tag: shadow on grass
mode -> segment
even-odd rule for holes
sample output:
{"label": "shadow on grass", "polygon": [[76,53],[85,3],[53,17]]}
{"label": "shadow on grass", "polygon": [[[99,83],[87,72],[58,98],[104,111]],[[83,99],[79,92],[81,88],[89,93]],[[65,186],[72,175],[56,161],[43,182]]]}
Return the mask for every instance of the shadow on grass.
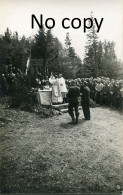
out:
{"label": "shadow on grass", "polygon": [[81,123],[81,125],[87,121],[80,119],[79,118],[78,124],[68,124],[72,121],[69,121],[65,123],[61,123],[60,126],[61,127],[65,129],[68,129],[75,128],[75,126],[79,126]]}

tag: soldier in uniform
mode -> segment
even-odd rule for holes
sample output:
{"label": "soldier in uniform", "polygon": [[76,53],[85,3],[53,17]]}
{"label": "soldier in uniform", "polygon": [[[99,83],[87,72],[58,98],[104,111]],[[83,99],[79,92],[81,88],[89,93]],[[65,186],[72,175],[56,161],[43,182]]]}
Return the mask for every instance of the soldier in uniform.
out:
{"label": "soldier in uniform", "polygon": [[[69,103],[68,106],[68,114],[71,116],[72,120],[71,124],[77,124],[78,122],[79,114],[78,109],[79,101],[78,103],[78,98],[80,94],[80,89],[76,86],[76,82],[73,80],[71,81],[71,85],[70,87],[67,95]],[[76,119],[74,116],[74,110],[75,112]]]}
{"label": "soldier in uniform", "polygon": [[83,112],[85,119],[86,120],[90,120],[90,90],[86,81],[84,83],[83,89],[80,90],[82,91],[80,91],[82,95],[81,97],[82,99],[82,104]]}

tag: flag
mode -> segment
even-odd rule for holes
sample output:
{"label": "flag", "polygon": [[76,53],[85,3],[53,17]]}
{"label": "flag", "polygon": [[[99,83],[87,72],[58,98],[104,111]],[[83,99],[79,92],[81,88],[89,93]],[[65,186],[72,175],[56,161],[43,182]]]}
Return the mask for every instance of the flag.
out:
{"label": "flag", "polygon": [[31,56],[31,54],[28,58],[26,65],[26,74],[27,76],[27,72],[30,67]]}

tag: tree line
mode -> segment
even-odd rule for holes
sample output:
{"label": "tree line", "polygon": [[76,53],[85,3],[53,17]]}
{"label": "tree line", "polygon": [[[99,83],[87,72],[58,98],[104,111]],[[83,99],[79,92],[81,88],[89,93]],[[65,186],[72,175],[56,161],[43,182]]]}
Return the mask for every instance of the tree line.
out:
{"label": "tree line", "polygon": [[[53,35],[50,29],[46,30],[45,28],[40,29],[32,39],[31,37],[27,38],[25,36],[19,37],[17,32],[13,33],[7,28],[4,35],[0,35],[0,65],[6,65],[11,64],[16,70],[20,69],[24,74],[26,71],[26,65],[29,54],[31,57],[30,66],[28,71],[28,75],[29,74],[33,76],[39,73],[44,77],[46,76],[50,76],[51,73],[56,74],[62,73],[66,79],[72,78],[83,77],[94,77],[103,76],[112,78],[113,77],[118,78],[120,73],[122,72],[122,62],[118,60],[115,51],[115,43],[106,40],[103,42],[98,39],[96,28],[93,24],[93,28],[89,29],[87,35],[87,41],[85,45],[85,51],[81,51],[86,53],[85,54],[83,61],[80,59],[71,43],[71,39],[69,33],[66,33],[65,44],[63,45],[58,39],[58,38]],[[91,18],[94,19],[92,15],[91,14]]]}

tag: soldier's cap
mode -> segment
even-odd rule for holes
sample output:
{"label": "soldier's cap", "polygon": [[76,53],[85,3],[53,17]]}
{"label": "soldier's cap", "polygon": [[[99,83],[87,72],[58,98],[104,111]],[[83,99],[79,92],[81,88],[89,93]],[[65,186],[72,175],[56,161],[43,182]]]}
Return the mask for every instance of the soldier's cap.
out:
{"label": "soldier's cap", "polygon": [[76,80],[81,82],[81,79],[80,78],[76,78],[78,79]]}
{"label": "soldier's cap", "polygon": [[88,85],[88,82],[84,81],[84,85]]}
{"label": "soldier's cap", "polygon": [[75,85],[77,83],[73,80],[71,80],[70,84],[73,85]]}

